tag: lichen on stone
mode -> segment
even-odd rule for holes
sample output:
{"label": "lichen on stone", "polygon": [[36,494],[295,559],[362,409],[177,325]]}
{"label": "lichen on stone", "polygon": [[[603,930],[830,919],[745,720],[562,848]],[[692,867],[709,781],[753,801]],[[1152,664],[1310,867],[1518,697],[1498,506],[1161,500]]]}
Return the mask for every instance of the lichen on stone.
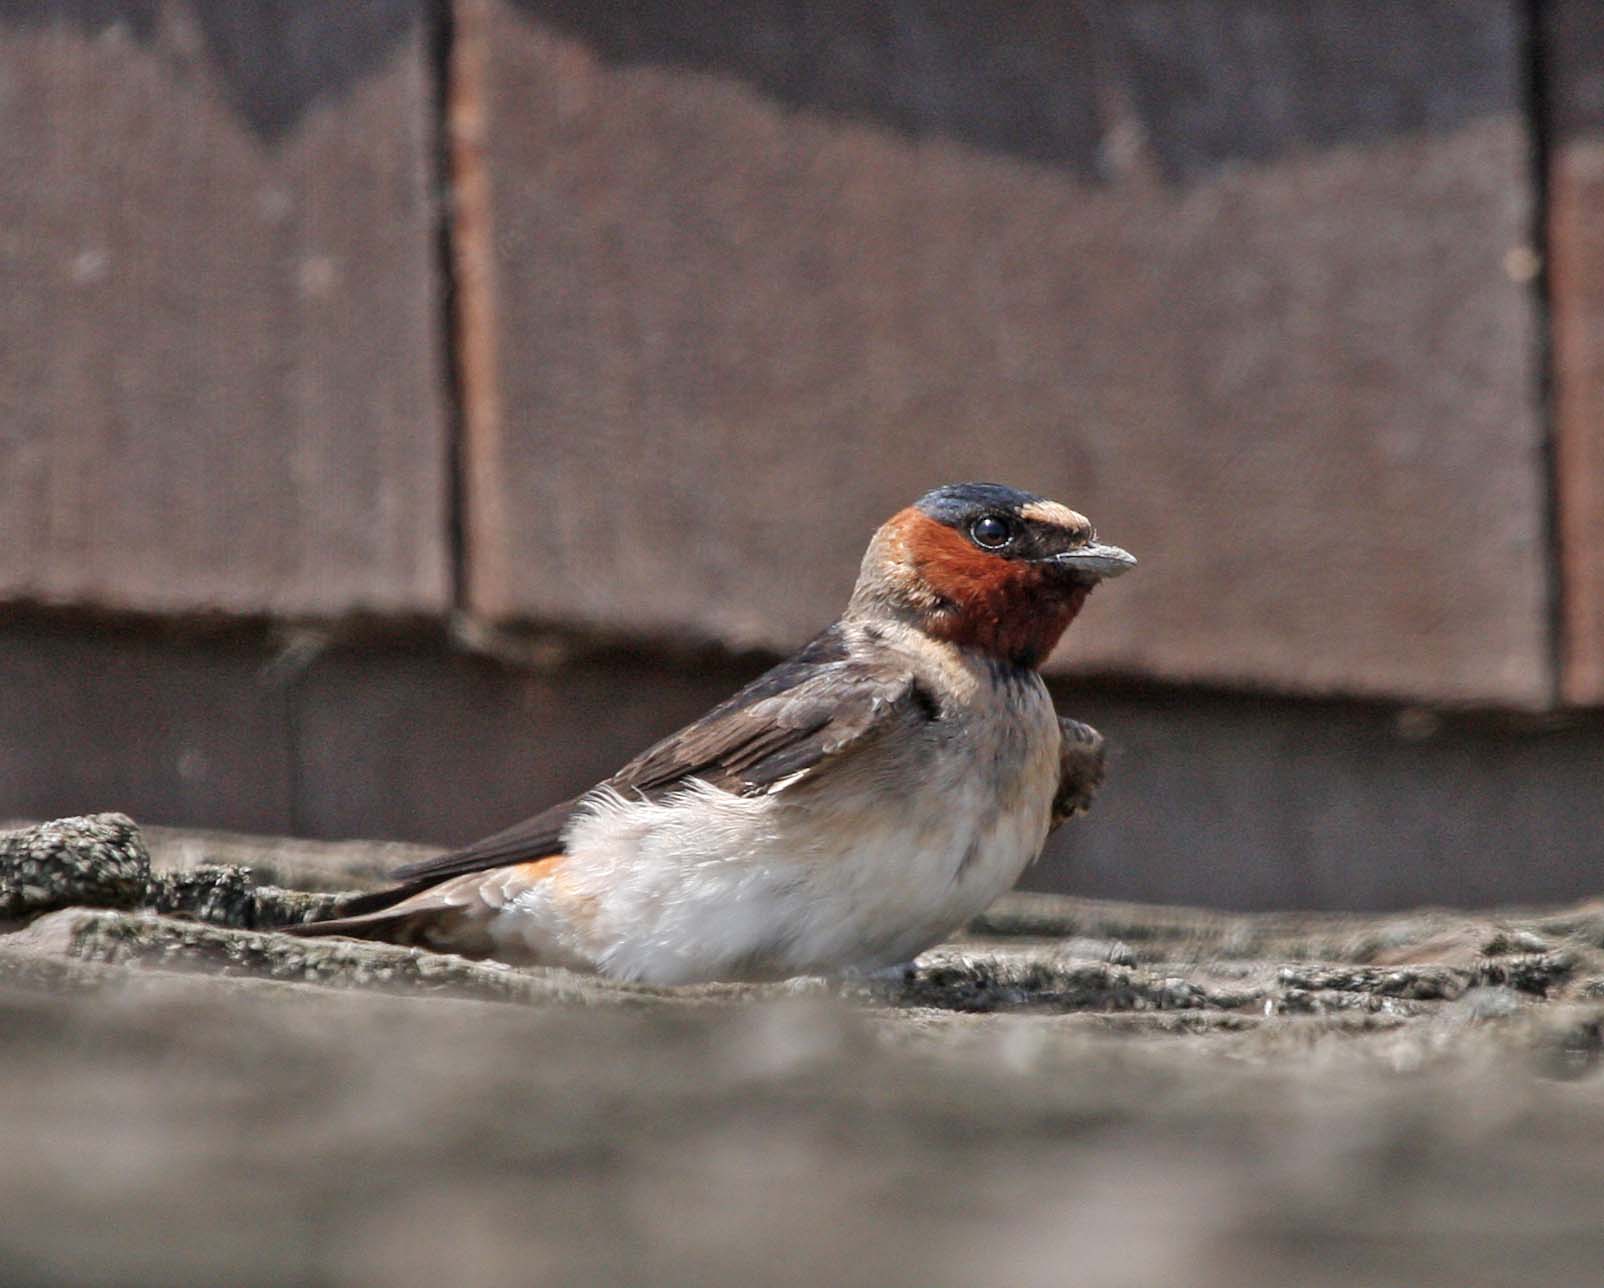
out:
{"label": "lichen on stone", "polygon": [[22,921],[55,909],[76,906],[131,908],[142,906],[147,898],[151,872],[150,858],[138,828],[130,818],[117,812],[65,819],[0,834],[0,921]]}

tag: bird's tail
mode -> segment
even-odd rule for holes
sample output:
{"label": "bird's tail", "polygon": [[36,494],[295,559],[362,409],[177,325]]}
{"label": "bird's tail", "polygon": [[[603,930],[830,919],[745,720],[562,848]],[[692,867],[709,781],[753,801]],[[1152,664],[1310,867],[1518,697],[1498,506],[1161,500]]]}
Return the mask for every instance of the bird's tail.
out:
{"label": "bird's tail", "polygon": [[429,948],[473,957],[496,956],[497,944],[493,928],[503,909],[553,873],[563,858],[559,852],[534,860],[497,866],[443,879],[433,872],[385,890],[357,896],[346,903],[334,919],[281,927],[284,932],[307,938],[342,936]]}
{"label": "bird's tail", "polygon": [[277,928],[282,933],[308,938],[337,936],[408,943],[411,937],[398,934],[408,922],[415,919],[414,909],[406,905],[434,883],[419,882],[354,897],[342,906],[339,916],[325,920],[285,925]]}

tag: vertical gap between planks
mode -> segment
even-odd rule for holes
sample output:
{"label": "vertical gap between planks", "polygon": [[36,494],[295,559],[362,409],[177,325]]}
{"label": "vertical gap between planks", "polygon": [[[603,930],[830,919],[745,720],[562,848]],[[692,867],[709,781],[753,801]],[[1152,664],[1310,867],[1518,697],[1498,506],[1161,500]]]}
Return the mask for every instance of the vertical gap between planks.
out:
{"label": "vertical gap between planks", "polygon": [[1528,238],[1536,261],[1532,285],[1535,318],[1532,395],[1535,401],[1541,442],[1543,551],[1547,586],[1545,630],[1548,702],[1553,706],[1562,699],[1566,658],[1565,552],[1562,525],[1559,445],[1555,406],[1555,347],[1549,226],[1552,111],[1547,53],[1546,0],[1523,0],[1520,16],[1522,22],[1521,59],[1522,106],[1528,141],[1528,179],[1532,196]]}
{"label": "vertical gap between planks", "polygon": [[464,436],[465,394],[459,335],[460,297],[455,240],[456,196],[454,189],[451,116],[455,30],[454,0],[432,0],[427,16],[432,138],[432,186],[435,227],[435,269],[438,285],[439,357],[446,412],[446,512],[451,611],[460,613],[465,602],[467,570],[466,529],[467,486]]}
{"label": "vertical gap between planks", "polygon": [[435,0],[438,150],[441,207],[440,256],[445,288],[447,358],[452,401],[453,542],[455,553],[455,634],[459,641],[473,638],[468,616],[495,609],[496,589],[505,583],[497,563],[504,545],[500,479],[501,418],[491,188],[487,151],[488,44],[495,17],[491,0]]}

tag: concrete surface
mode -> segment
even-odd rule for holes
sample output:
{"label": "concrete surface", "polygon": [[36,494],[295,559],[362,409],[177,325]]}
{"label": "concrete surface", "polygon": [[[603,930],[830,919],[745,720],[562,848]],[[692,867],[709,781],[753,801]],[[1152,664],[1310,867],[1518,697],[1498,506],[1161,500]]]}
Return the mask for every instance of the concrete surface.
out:
{"label": "concrete surface", "polygon": [[[0,896],[14,915],[0,941],[0,1137],[0,1283],[306,1283],[1252,1285],[1596,1284],[1604,1258],[1604,903],[1476,916],[1438,910],[1382,917],[1214,914],[1039,895],[1006,898],[962,940],[927,954],[906,982],[646,989],[376,945],[308,942],[240,926],[325,912],[339,901],[326,887],[371,884],[379,851],[154,830],[145,838],[116,815],[0,838]],[[148,849],[146,903],[186,899],[189,919],[126,905],[127,872]],[[47,887],[124,906],[58,908]],[[120,883],[94,878],[118,863]]]}

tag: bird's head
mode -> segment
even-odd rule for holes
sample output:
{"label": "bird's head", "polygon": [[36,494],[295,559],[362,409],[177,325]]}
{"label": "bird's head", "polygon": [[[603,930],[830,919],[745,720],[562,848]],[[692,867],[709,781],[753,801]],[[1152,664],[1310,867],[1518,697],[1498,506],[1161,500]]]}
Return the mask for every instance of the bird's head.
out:
{"label": "bird's head", "polygon": [[1125,573],[1137,560],[1120,548],[1098,543],[1090,521],[1066,506],[999,484],[967,483],[939,487],[888,520],[871,539],[847,615],[861,619],[890,616],[913,624],[933,637],[966,647],[1013,665],[1037,667],[1045,660],[1098,581]]}

